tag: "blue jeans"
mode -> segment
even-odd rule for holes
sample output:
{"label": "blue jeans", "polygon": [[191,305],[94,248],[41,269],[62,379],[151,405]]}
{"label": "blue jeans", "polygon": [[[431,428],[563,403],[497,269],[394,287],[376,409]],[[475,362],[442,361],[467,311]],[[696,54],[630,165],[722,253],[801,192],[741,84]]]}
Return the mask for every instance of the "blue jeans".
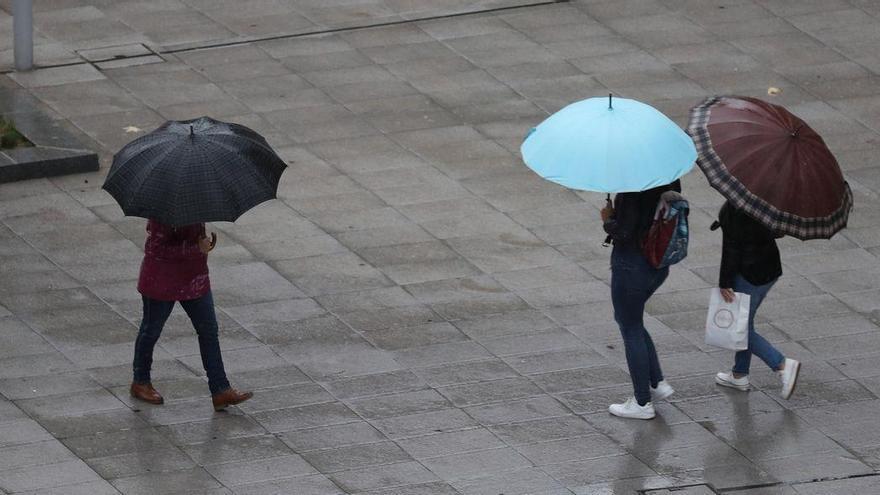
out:
{"label": "blue jeans", "polygon": [[748,326],[749,337],[747,350],[739,351],[735,354],[735,363],[732,371],[737,374],[748,375],[752,353],[756,355],[768,365],[771,369],[776,370],[781,366],[785,359],[783,355],[765,339],[755,331],[754,322],[756,311],[778,278],[766,284],[758,286],[753,285],[741,276],[737,275],[734,280],[734,291],[750,295],[750,302]]}
{"label": "blue jeans", "polygon": [[[197,333],[202,362],[209,381],[209,388],[213,395],[231,387],[227,379],[221,355],[218,336],[218,326],[211,291],[197,299],[179,302],[189,317]],[[133,368],[133,382],[138,383],[149,383],[154,347],[176,302],[156,300],[143,296],[143,317],[135,345]]]}
{"label": "blue jeans", "polygon": [[643,405],[651,400],[649,387],[656,387],[663,377],[655,347],[651,338],[644,326],[643,320],[645,304],[651,296],[662,284],[668,276],[669,268],[656,269],[650,265],[640,251],[635,248],[626,248],[614,247],[611,257],[611,293],[615,320],[618,324],[623,339],[628,367],[633,385],[635,398],[639,404]]}

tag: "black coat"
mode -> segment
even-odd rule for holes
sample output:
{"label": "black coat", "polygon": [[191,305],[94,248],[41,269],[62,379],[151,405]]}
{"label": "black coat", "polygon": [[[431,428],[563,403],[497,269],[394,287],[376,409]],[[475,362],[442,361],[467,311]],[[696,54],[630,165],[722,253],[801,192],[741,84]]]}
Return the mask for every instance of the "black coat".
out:
{"label": "black coat", "polygon": [[732,288],[734,278],[738,274],[754,285],[765,285],[782,275],[780,255],[773,232],[750,216],[726,202],[719,212],[719,219],[713,229],[720,225],[723,233],[721,264],[719,278],[719,288]]}
{"label": "black coat", "polygon": [[604,229],[611,239],[615,246],[627,248],[640,248],[639,244],[643,236],[651,227],[658,203],[662,194],[670,190],[681,192],[680,180],[676,180],[670,184],[657,187],[641,192],[616,193],[614,200],[614,215],[603,224]]}

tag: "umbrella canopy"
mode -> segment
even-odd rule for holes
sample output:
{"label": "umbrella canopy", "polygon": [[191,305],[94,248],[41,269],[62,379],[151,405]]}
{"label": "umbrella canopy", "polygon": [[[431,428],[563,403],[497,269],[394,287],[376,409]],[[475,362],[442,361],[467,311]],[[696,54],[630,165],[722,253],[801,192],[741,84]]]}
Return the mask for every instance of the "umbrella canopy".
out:
{"label": "umbrella canopy", "polygon": [[699,155],[697,162],[712,186],[733,204],[777,233],[802,239],[829,238],[845,226],[853,204],[852,193],[835,159],[820,136],[802,120],[781,107],[754,97],[710,97],[692,109],[688,131],[696,144]]}
{"label": "umbrella canopy", "polygon": [[697,157],[693,142],[675,123],[653,107],[634,100],[615,98],[592,98],[571,104],[552,115],[531,131],[520,148],[525,163],[541,177],[569,188],[609,193],[642,191],[670,183],[687,173]]}
{"label": "umbrella canopy", "polygon": [[167,122],[154,131],[129,143],[115,155],[111,168],[103,186],[120,205],[126,215],[156,219],[165,224],[176,226],[215,221],[234,221],[247,210],[263,202],[275,198],[279,181],[286,164],[271,148],[263,137],[245,126],[217,121],[206,117],[192,120]]}

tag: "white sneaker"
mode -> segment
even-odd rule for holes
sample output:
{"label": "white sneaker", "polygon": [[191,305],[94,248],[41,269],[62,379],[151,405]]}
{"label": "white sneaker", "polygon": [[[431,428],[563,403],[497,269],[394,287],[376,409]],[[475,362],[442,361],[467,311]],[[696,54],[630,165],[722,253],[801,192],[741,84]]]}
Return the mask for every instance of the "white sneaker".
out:
{"label": "white sneaker", "polygon": [[674,390],[665,380],[661,380],[658,384],[656,388],[651,388],[650,391],[652,399],[652,403],[657,402],[664,400],[668,398],[674,394]]}
{"label": "white sneaker", "polygon": [[655,411],[651,402],[646,403],[644,406],[640,406],[633,396],[621,404],[613,404],[609,406],[609,412],[613,415],[624,418],[637,419],[651,419],[655,417]]}
{"label": "white sneaker", "polygon": [[785,360],[784,370],[777,372],[780,374],[782,381],[782,386],[781,395],[783,399],[789,399],[795,389],[800,369],[800,361],[787,358]]}
{"label": "white sneaker", "polygon": [[749,379],[747,375],[739,378],[735,378],[732,373],[724,372],[718,372],[715,377],[715,382],[719,385],[737,389],[743,391],[748,391],[750,387]]}

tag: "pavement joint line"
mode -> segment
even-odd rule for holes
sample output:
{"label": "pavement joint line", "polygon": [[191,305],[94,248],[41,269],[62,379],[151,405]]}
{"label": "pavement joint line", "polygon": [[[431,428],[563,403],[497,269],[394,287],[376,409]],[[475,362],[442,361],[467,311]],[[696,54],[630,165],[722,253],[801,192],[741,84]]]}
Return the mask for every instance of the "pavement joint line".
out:
{"label": "pavement joint line", "polygon": [[475,11],[436,15],[419,18],[392,21],[363,25],[325,29],[301,33],[278,35],[250,39],[176,48],[159,51],[158,54],[174,54],[205,49],[226,47],[265,41],[324,35],[337,33],[402,25],[418,22],[423,22],[494,13],[499,12],[531,8],[569,2],[571,0],[545,0],[529,4],[491,8]]}
{"label": "pavement joint line", "polygon": [[[424,22],[487,14],[506,11],[532,8],[570,2],[570,0],[546,0],[522,5],[491,8],[475,11],[446,14],[363,25],[325,29],[300,33],[286,34],[207,44],[160,50],[154,49],[145,43],[141,43],[153,54],[161,57],[162,54],[174,54],[216,48],[230,47],[260,42],[322,35],[402,25],[418,22]],[[95,63],[113,60],[124,60],[143,57],[149,55],[132,55],[130,56],[123,56],[101,61],[91,61],[85,60],[46,65],[35,65],[34,70],[65,67],[90,64],[100,71]],[[0,71],[0,75],[18,72],[13,68]]]}

